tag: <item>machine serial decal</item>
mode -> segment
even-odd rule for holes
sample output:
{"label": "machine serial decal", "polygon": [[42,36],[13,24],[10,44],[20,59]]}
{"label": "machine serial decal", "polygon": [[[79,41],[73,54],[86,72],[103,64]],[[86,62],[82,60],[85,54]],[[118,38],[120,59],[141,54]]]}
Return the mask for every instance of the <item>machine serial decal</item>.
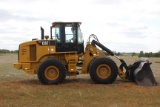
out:
{"label": "machine serial decal", "polygon": [[22,49],[21,51],[23,56],[27,51],[27,49]]}

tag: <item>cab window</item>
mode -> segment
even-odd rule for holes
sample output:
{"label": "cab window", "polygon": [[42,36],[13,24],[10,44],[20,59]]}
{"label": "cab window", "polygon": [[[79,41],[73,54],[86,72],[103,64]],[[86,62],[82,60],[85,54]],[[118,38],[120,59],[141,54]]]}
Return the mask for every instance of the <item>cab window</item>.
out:
{"label": "cab window", "polygon": [[75,43],[76,41],[76,27],[75,27],[71,24],[67,24],[65,27],[65,43]]}
{"label": "cab window", "polygon": [[55,28],[55,34],[57,42],[61,42],[61,38],[60,27],[58,24]]}
{"label": "cab window", "polygon": [[78,43],[80,44],[84,42],[82,33],[80,27],[78,27]]}

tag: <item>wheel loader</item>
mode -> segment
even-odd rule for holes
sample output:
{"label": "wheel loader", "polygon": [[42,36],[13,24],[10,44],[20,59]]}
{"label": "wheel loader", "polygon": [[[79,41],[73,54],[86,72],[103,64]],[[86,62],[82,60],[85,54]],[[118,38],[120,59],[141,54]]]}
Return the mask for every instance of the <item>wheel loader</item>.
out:
{"label": "wheel loader", "polygon": [[[20,70],[21,69],[30,75],[37,74],[38,78],[42,84],[57,84],[61,83],[65,80],[66,76],[72,76],[80,74],[86,74],[88,73],[93,81],[98,84],[109,84],[113,83],[116,79],[118,74],[122,79],[136,82],[138,85],[147,86],[153,86],[157,84],[152,72],[149,61],[145,59],[141,59],[137,61],[133,64],[129,66],[125,63],[125,61],[117,56],[109,49],[100,43],[96,35],[92,34],[89,37],[85,49],[84,48],[84,42],[82,33],[80,28],[81,22],[53,22],[50,28],[50,37],[44,35],[44,30],[41,26],[41,40],[36,39],[32,39],[32,41],[25,42],[20,44],[19,47],[18,58],[18,62],[14,63],[14,67]],[[118,68],[117,64],[113,60],[104,53],[105,50],[109,55],[115,57],[122,63]],[[52,36],[53,34],[54,32],[54,36]]]}

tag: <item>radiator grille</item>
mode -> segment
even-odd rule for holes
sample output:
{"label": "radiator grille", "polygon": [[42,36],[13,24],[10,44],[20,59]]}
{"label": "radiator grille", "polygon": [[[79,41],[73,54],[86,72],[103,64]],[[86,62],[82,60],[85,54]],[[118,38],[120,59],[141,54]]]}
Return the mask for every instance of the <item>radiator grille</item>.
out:
{"label": "radiator grille", "polygon": [[36,61],[36,45],[30,45],[30,61]]}

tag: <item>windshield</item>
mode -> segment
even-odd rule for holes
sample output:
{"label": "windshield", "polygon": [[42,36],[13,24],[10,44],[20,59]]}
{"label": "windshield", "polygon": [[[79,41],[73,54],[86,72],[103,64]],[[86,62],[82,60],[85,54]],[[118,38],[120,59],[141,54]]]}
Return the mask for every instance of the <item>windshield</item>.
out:
{"label": "windshield", "polygon": [[57,25],[55,28],[55,34],[57,42],[61,42],[61,38],[60,29],[60,25]]}
{"label": "windshield", "polygon": [[82,33],[79,25],[78,28],[78,43],[83,43],[84,42]]}

